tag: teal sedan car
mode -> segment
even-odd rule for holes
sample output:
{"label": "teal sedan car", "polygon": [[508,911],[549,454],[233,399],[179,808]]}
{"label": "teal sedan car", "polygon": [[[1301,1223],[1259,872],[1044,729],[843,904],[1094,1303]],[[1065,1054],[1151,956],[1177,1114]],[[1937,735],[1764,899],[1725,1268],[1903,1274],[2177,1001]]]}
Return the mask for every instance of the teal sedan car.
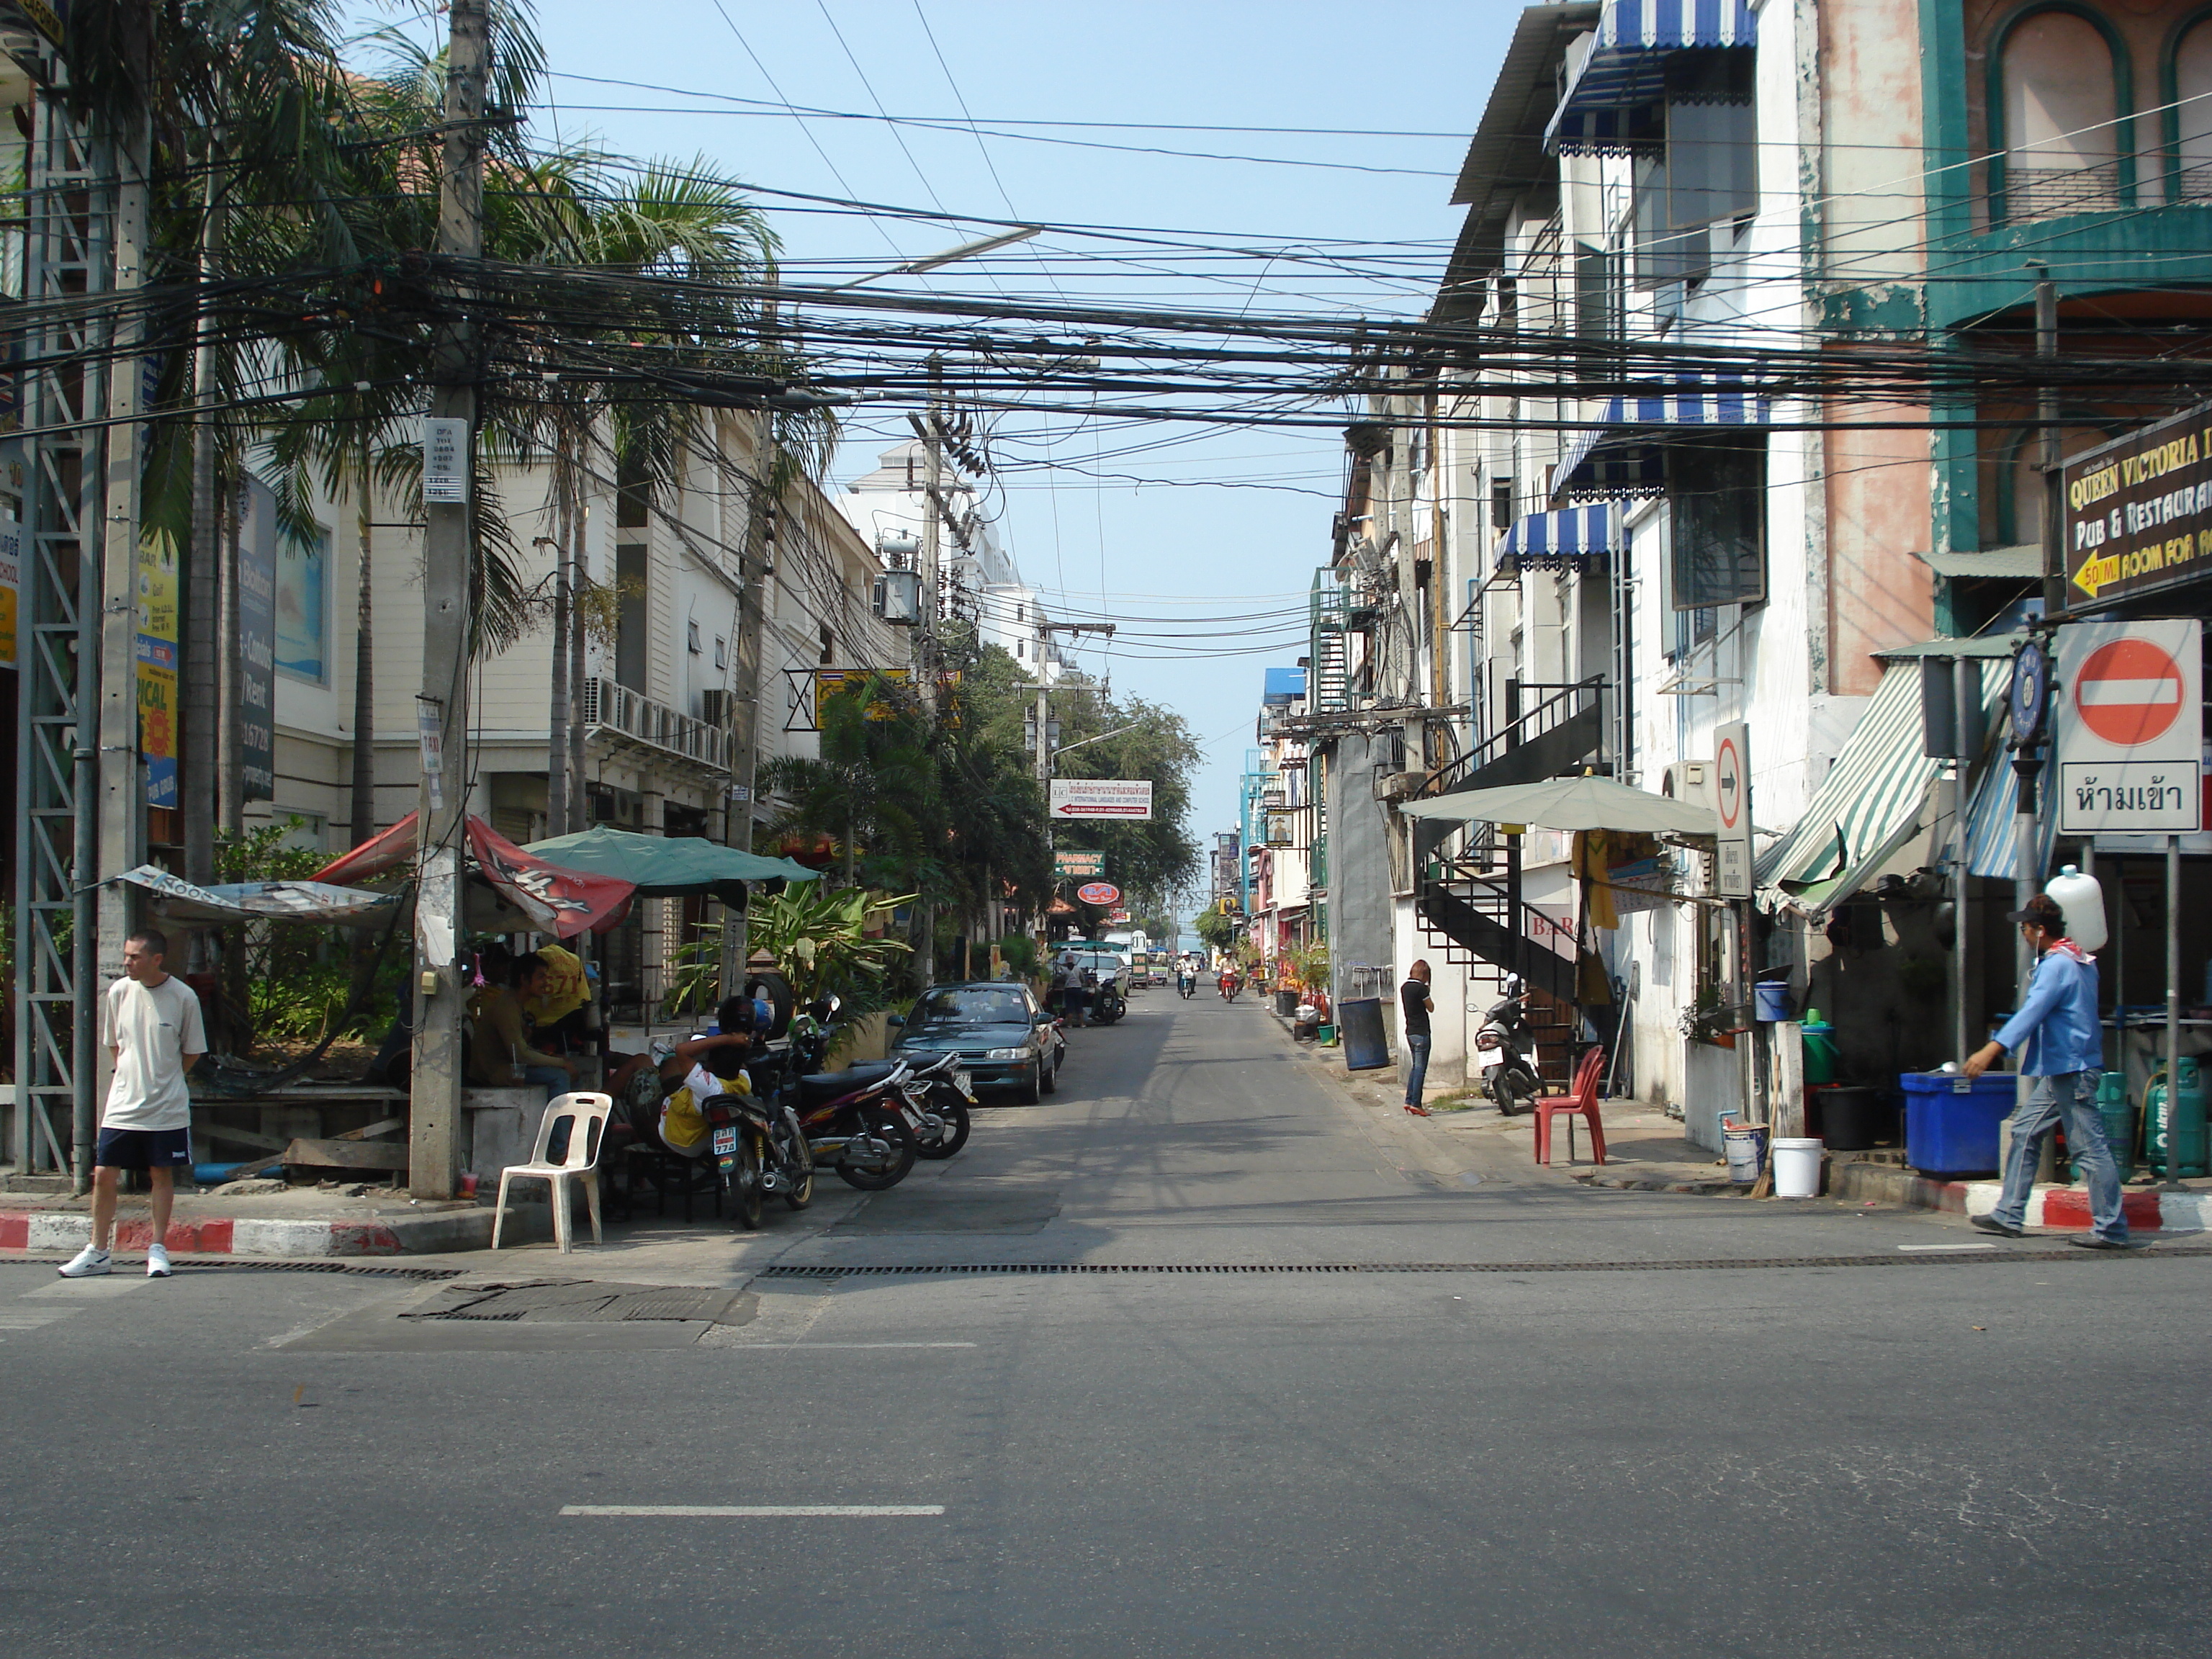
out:
{"label": "teal sedan car", "polygon": [[951,1050],[958,1054],[973,1090],[1011,1089],[1020,1103],[1031,1103],[1056,1090],[1059,1063],[1066,1049],[1054,1028],[1053,1018],[1025,986],[1006,981],[979,981],[933,987],[917,1000],[890,1047],[891,1057],[922,1060]]}

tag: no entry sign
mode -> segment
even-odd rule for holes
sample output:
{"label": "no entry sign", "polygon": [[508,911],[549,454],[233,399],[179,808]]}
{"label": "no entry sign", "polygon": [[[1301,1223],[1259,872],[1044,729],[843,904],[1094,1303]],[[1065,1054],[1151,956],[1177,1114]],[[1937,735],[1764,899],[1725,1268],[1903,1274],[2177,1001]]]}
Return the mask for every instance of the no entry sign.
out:
{"label": "no entry sign", "polygon": [[2201,823],[2201,623],[2193,618],[2068,625],[2059,631],[2057,741],[2060,831],[2068,834],[2197,831]]}

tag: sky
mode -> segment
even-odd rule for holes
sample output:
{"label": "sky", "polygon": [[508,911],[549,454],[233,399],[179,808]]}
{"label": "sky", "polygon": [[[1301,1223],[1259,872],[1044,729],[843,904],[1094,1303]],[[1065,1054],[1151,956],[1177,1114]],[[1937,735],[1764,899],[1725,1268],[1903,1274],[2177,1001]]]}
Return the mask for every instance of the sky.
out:
{"label": "sky", "polygon": [[[1146,240],[1053,232],[986,258],[884,284],[922,292],[1391,318],[1424,312],[1462,215],[1448,198],[1520,8],[1494,0],[1371,0],[1363,6],[1121,0],[1109,6],[931,0],[636,0],[626,4],[538,0],[538,29],[551,65],[550,106],[532,112],[538,138],[593,139],[623,157],[707,158],[716,173],[754,185],[781,240],[787,281],[837,282],[970,241],[992,225],[869,216],[768,194],[785,191],[1000,221],[1144,232]],[[1341,443],[1332,432],[1126,425],[1016,412],[995,416],[993,450],[1006,464],[985,501],[1024,574],[1062,614],[1127,618],[1112,649],[1082,648],[1082,666],[1182,714],[1206,749],[1192,830],[1201,837],[1235,825],[1237,777],[1252,737],[1264,668],[1304,654],[1304,594],[1328,554],[1330,520],[1345,477]],[[909,435],[903,409],[850,410],[835,487],[870,469],[875,451]],[[886,113],[943,122],[944,131],[845,118]],[[1156,125],[1287,131],[1159,131]],[[769,104],[838,112],[799,118]]]}

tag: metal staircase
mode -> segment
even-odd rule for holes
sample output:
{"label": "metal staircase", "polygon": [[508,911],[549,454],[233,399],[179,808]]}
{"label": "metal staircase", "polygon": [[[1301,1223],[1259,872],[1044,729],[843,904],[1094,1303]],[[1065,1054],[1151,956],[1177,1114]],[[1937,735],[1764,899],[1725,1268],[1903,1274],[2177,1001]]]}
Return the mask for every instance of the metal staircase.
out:
{"label": "metal staircase", "polygon": [[[1519,971],[1532,990],[1528,1013],[1538,1036],[1540,1069],[1547,1082],[1565,1088],[1578,1054],[1574,1008],[1583,984],[1603,984],[1603,964],[1573,933],[1520,898],[1517,838],[1498,834],[1494,826],[1423,819],[1413,823],[1417,912],[1425,934],[1450,963],[1471,968],[1471,985],[1488,983],[1501,998],[1506,975]],[[1602,676],[1569,684],[1507,684],[1504,725],[1489,741],[1423,779],[1417,799],[1534,781],[1570,773],[1597,752],[1602,741]]]}

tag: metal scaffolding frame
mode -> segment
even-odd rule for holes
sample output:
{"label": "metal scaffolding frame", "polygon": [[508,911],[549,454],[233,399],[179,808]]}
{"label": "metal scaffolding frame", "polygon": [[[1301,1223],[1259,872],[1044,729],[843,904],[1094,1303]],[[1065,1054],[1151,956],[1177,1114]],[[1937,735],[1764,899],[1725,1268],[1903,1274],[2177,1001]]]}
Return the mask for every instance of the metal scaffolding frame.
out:
{"label": "metal scaffolding frame", "polygon": [[101,641],[100,592],[105,458],[100,430],[109,378],[103,359],[110,323],[85,301],[112,287],[113,166],[106,147],[69,118],[50,82],[37,96],[27,177],[23,296],[32,310],[21,373],[26,421],[24,519],[19,592],[15,920],[17,1169],[68,1171],[72,1151],[88,1158],[96,1058],[90,992],[96,973],[96,909],[93,888],[99,849],[94,785]]}

